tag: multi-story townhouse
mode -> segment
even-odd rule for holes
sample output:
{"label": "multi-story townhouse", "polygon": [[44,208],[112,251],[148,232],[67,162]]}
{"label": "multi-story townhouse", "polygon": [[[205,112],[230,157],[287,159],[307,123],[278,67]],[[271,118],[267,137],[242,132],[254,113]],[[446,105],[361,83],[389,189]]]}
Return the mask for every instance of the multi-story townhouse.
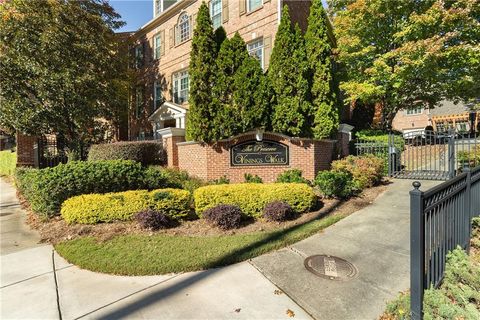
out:
{"label": "multi-story townhouse", "polygon": [[[152,137],[160,138],[163,128],[173,128],[181,134],[188,117],[189,76],[188,71],[192,36],[198,10],[202,0],[153,0],[154,18],[133,34],[131,53],[134,57],[132,64],[139,76],[130,101],[129,124],[129,139],[134,140]],[[237,31],[247,43],[247,48],[251,55],[257,58],[263,69],[267,70],[275,37],[280,20],[282,7],[287,4],[290,10],[292,21],[297,23],[305,30],[311,2],[291,0],[209,0],[208,4],[214,28],[223,27],[230,39]]]}

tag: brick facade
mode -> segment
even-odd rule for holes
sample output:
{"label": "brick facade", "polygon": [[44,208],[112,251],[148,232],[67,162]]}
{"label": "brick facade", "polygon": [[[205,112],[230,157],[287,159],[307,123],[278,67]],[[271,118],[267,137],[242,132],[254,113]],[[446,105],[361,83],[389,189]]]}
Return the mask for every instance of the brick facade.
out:
{"label": "brick facade", "polygon": [[37,137],[35,136],[24,135],[18,132],[16,136],[17,148],[17,166],[34,166],[34,145],[37,141]]}
{"label": "brick facade", "polygon": [[287,145],[289,149],[289,165],[243,166],[239,167],[230,165],[230,147],[239,143],[251,140],[255,140],[255,134],[252,132],[226,140],[223,140],[214,145],[192,142],[178,143],[178,166],[180,170],[185,170],[191,175],[207,180],[211,180],[218,179],[224,176],[228,178],[232,183],[244,182],[244,174],[248,173],[260,176],[264,182],[274,182],[280,173],[293,168],[302,170],[304,177],[310,180],[313,180],[318,171],[325,170],[330,168],[330,164],[336,153],[336,141],[332,140],[317,140],[298,138],[292,138],[282,135],[270,133],[264,133],[264,139],[278,142]]}

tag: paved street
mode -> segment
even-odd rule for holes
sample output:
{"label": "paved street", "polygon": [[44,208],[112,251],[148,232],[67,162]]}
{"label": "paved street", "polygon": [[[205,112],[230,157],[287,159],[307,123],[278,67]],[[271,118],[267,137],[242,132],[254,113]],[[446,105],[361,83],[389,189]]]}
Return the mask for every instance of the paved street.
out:
{"label": "paved street", "polygon": [[[2,319],[185,319],[289,319],[287,311],[291,310],[297,319],[366,319],[374,319],[384,310],[385,302],[409,287],[409,228],[408,193],[412,181],[398,180],[370,206],[359,211],[322,232],[290,247],[232,266],[204,271],[159,276],[133,277],[106,275],[83,270],[69,264],[56,254],[50,245],[40,245],[34,232],[27,231],[23,224],[24,214],[15,198],[15,192],[7,183],[1,182],[2,202],[1,239],[2,243],[0,301]],[[316,254],[329,254],[343,258],[354,264],[358,270],[357,277],[347,281],[332,281],[314,275],[304,268],[304,258]],[[437,182],[425,182],[423,190]]]}

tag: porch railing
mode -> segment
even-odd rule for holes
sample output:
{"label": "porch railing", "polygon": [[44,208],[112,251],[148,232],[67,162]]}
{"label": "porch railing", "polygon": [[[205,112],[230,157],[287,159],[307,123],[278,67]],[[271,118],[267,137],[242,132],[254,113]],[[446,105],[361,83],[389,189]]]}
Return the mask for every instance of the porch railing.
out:
{"label": "porch railing", "polygon": [[423,319],[423,297],[425,289],[439,286],[444,276],[447,253],[459,246],[468,252],[470,248],[471,228],[472,217],[480,215],[480,165],[472,169],[466,167],[463,173],[441,184],[426,191],[419,191],[421,185],[417,180],[413,184],[414,190],[410,191],[411,237],[411,311],[412,319]]}

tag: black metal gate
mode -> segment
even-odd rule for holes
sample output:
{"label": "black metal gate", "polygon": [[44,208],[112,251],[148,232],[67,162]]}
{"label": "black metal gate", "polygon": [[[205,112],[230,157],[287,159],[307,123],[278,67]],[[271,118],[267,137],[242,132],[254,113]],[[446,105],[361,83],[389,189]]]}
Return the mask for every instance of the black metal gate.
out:
{"label": "black metal gate", "polygon": [[437,132],[428,130],[409,131],[402,135],[388,134],[388,141],[355,141],[355,151],[357,155],[372,154],[384,158],[387,169],[386,174],[391,177],[406,179],[445,180],[452,178],[456,175],[461,172],[462,168],[466,166],[473,167],[480,164],[480,141],[479,137],[473,134],[462,134],[454,131],[442,132]]}
{"label": "black metal gate", "polygon": [[53,167],[61,163],[68,163],[67,149],[60,139],[53,135],[48,136],[43,136],[39,138],[34,146],[34,162],[36,168],[40,168]]}

